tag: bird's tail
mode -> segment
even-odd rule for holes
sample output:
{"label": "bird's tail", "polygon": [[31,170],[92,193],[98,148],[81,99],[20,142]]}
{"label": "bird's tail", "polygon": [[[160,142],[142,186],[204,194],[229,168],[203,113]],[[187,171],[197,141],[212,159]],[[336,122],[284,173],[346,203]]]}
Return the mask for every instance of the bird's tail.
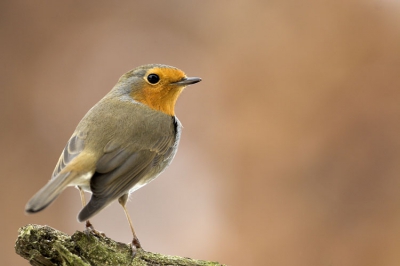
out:
{"label": "bird's tail", "polygon": [[52,179],[41,189],[29,200],[25,207],[25,211],[28,213],[35,213],[40,211],[47,207],[51,203],[55,200],[60,193],[69,185],[71,185],[71,181],[72,181],[81,175],[81,174],[74,172],[60,172],[56,177]]}
{"label": "bird's tail", "polygon": [[105,198],[101,198],[97,197],[93,194],[89,202],[80,212],[78,216],[78,221],[81,222],[86,221],[106,207],[112,202],[112,200]]}

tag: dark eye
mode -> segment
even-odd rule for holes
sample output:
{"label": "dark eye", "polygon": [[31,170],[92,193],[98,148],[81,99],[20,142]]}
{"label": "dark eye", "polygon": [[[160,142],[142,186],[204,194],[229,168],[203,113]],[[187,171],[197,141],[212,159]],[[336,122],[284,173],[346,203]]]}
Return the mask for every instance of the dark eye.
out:
{"label": "dark eye", "polygon": [[156,84],[160,79],[158,75],[156,74],[149,74],[147,78],[148,82],[152,84]]}

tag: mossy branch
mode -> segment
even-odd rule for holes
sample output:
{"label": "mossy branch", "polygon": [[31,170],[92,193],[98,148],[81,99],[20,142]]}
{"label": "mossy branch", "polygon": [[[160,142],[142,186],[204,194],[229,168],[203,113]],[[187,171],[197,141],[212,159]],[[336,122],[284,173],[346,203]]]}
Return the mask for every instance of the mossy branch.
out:
{"label": "mossy branch", "polygon": [[19,229],[19,233],[15,247],[16,253],[29,261],[31,265],[40,266],[70,265],[79,266],[102,265],[142,265],[140,266],[154,265],[163,266],[161,265],[202,266],[217,266],[222,264],[215,262],[196,260],[187,258],[157,254],[138,249],[134,259],[132,255],[131,247],[126,244],[117,242],[107,237],[91,233],[87,234],[83,232],[78,231],[71,236],[47,226],[29,224]]}

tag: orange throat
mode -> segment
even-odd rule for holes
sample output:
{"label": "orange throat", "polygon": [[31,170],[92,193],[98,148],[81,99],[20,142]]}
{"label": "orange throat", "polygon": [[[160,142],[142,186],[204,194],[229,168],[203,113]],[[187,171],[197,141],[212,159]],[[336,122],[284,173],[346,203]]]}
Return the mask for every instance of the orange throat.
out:
{"label": "orange throat", "polygon": [[162,89],[146,88],[139,92],[133,93],[131,95],[133,99],[146,105],[155,110],[160,111],[166,114],[173,116],[175,115],[174,110],[175,104],[177,100],[183,89],[183,87],[178,88]]}

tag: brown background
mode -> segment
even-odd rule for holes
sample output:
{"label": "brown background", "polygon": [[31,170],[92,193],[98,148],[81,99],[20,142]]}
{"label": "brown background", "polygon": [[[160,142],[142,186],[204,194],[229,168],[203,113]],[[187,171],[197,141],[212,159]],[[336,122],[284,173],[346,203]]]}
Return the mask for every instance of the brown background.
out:
{"label": "brown background", "polygon": [[[146,63],[165,63],[181,68],[189,75],[202,77],[204,81],[186,89],[177,104],[177,113],[184,126],[180,149],[172,165],[159,179],[132,195],[129,208],[137,231],[145,250],[217,261],[231,265],[400,265],[400,3],[394,0],[356,1],[319,0],[215,1],[204,1],[5,1],[0,2],[0,123],[1,127],[0,182],[1,232],[0,265],[27,265],[13,250],[18,228],[28,223],[48,224],[69,234],[84,227],[75,220],[80,207],[79,193],[70,187],[47,210],[27,217],[23,212],[25,203],[49,179],[63,147],[79,121],[91,106],[107,93],[125,71]],[[116,202],[93,219],[94,226],[119,242],[130,242],[131,235],[122,210]]]}

